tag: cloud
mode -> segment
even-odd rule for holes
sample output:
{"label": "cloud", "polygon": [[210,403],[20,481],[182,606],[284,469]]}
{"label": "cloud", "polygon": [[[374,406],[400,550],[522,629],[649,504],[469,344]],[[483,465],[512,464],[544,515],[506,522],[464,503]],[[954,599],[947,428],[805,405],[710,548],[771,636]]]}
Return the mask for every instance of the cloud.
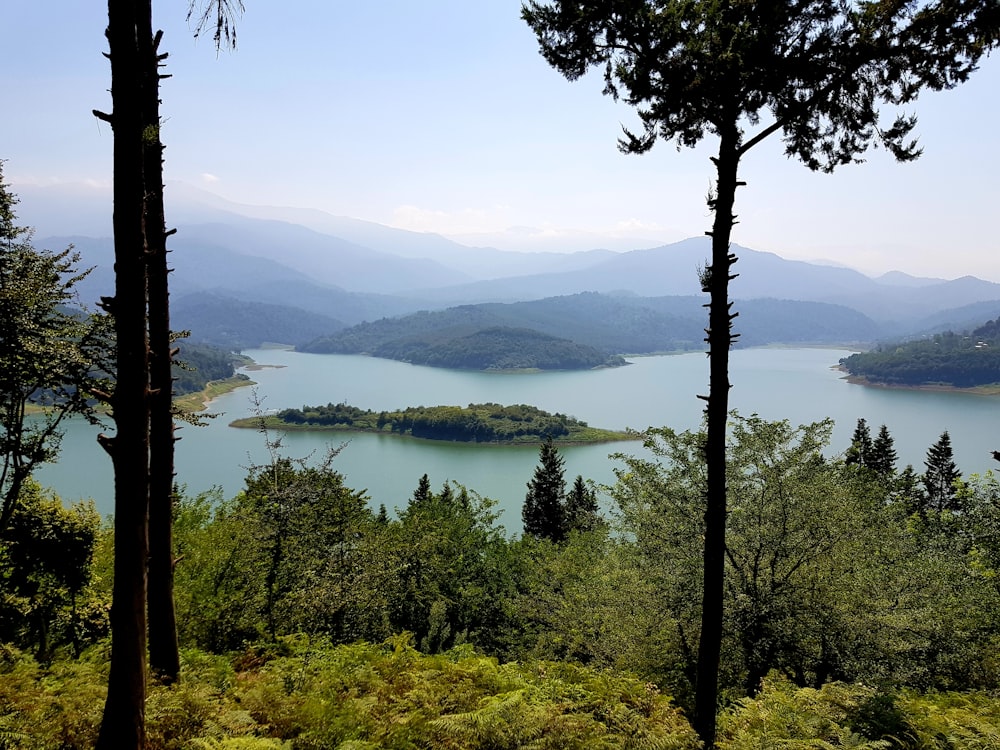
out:
{"label": "cloud", "polygon": [[456,211],[448,211],[427,209],[412,205],[401,205],[394,210],[390,224],[397,228],[420,232],[430,232],[442,234],[471,234],[501,231],[510,224],[510,207],[499,205],[488,208],[467,208]]}
{"label": "cloud", "polygon": [[212,184],[216,183],[220,181],[219,177],[213,174],[209,173],[202,173],[200,176],[202,182],[208,184]]}

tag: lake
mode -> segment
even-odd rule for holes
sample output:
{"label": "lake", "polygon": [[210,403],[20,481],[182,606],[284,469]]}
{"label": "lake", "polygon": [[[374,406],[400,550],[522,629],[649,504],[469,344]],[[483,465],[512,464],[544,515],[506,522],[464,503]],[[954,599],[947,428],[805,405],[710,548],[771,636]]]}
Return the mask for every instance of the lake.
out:
{"label": "lake", "polygon": [[[590,371],[507,374],[444,370],[361,356],[306,354],[282,350],[253,350],[245,352],[265,368],[249,372],[264,410],[343,402],[367,409],[386,410],[406,407],[478,403],[527,404],[577,417],[596,427],[619,429],[667,425],[680,431],[700,425],[703,404],[695,394],[707,393],[708,359],[703,353],[635,358],[628,367]],[[830,454],[846,450],[858,417],[867,419],[874,435],[884,422],[894,438],[901,468],[910,462],[921,472],[926,451],[944,429],[950,431],[957,464],[964,475],[993,468],[992,449],[1000,449],[1000,397],[954,392],[879,389],[850,384],[833,368],[846,351],[830,349],[762,348],[733,351],[731,359],[731,405],[742,413],[800,424],[829,416],[837,420]],[[520,506],[538,458],[537,447],[452,444],[371,434],[292,432],[283,437],[283,452],[290,457],[320,456],[330,447],[345,444],[334,463],[352,488],[366,488],[374,506],[402,507],[425,472],[436,490],[449,479],[498,501],[507,530],[520,531]],[[268,458],[262,435],[253,430],[230,428],[228,422],[255,412],[250,388],[231,392],[211,403],[211,411],[222,414],[204,427],[182,426],[177,447],[177,478],[194,494],[218,485],[228,497],[240,491],[247,468]],[[111,462],[95,442],[96,429],[76,420],[69,425],[58,464],[46,466],[36,476],[68,501],[93,497],[102,515],[113,511]],[[613,452],[643,453],[639,442],[562,447],[568,483],[578,474],[601,483],[613,482],[616,463],[608,455]]]}

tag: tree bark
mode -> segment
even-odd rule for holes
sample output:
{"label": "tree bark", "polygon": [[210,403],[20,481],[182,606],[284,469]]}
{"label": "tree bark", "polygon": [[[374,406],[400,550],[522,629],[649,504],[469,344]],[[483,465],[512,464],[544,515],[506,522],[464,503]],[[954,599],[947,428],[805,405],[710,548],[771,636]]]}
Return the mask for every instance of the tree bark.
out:
{"label": "tree bark", "polygon": [[728,377],[729,352],[733,341],[731,305],[728,299],[728,283],[734,277],[729,271],[738,258],[729,252],[732,228],[736,221],[733,212],[739,161],[739,135],[735,125],[721,129],[718,157],[714,160],[717,170],[716,195],[708,201],[714,213],[713,231],[706,233],[712,237],[712,260],[703,277],[703,290],[709,293],[709,326],[706,330],[710,365],[710,382],[706,408],[707,435],[704,448],[707,471],[704,553],[702,618],[698,657],[695,702],[695,727],[706,749],[714,748],[718,697],[718,677],[722,640],[727,503],[726,492],[726,428],[730,385]]}
{"label": "tree bark", "polygon": [[113,113],[110,118],[114,132],[114,192],[115,296],[105,304],[114,317],[116,340],[116,385],[112,400],[116,437],[100,439],[112,458],[115,473],[114,574],[113,601],[111,612],[112,645],[108,692],[97,746],[99,750],[142,750],[145,738],[146,656],[146,584],[148,492],[148,343],[146,329],[146,274],[143,247],[143,166],[141,93],[142,85],[136,26],[136,0],[108,0],[108,36],[111,64]]}
{"label": "tree bark", "polygon": [[173,545],[172,532],[174,491],[174,427],[172,413],[171,337],[169,311],[168,269],[164,212],[162,166],[163,145],[160,137],[159,90],[161,56],[157,50],[161,34],[152,32],[151,1],[140,2],[138,36],[143,67],[144,173],[145,195],[144,236],[147,261],[150,399],[149,577],[148,582],[149,654],[151,672],[162,682],[169,684],[178,681],[180,669],[176,619],[173,597]]}

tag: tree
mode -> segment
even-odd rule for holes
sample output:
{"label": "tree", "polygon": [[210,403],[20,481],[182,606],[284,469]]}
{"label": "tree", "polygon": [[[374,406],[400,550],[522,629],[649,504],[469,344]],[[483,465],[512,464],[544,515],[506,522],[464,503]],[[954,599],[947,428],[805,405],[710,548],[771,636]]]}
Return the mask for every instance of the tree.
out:
{"label": "tree", "polygon": [[92,560],[100,519],[92,504],[79,504],[69,509],[64,508],[59,498],[46,496],[36,482],[29,481],[24,485],[18,506],[0,544],[0,627],[5,642],[21,641],[22,645],[33,645],[39,661],[48,662],[56,646],[71,642],[79,653],[77,610],[77,600],[90,581]]}
{"label": "tree", "polygon": [[894,441],[885,424],[880,426],[878,434],[873,442],[869,466],[882,477],[892,477],[896,472],[895,465],[898,457],[894,447]]}
{"label": "tree", "polygon": [[567,532],[588,532],[597,530],[606,526],[600,515],[596,492],[593,488],[587,485],[582,475],[578,475],[565,497],[564,513]]}
{"label": "tree", "polygon": [[923,89],[944,90],[968,79],[981,56],[996,46],[1000,37],[1000,10],[990,1],[939,0],[923,3],[847,3],[819,0],[790,4],[681,2],[677,0],[550,0],[527,0],[521,14],[537,36],[544,59],[570,80],[579,79],[592,65],[603,68],[605,93],[636,107],[643,129],[637,134],[626,129],[619,148],[627,153],[645,153],[660,139],[693,148],[708,134],[717,138],[716,182],[707,202],[714,215],[711,259],[701,274],[703,290],[710,295],[708,334],[710,380],[706,406],[708,479],[704,555],[704,593],[695,724],[707,748],[714,744],[723,613],[726,500],[725,452],[728,403],[728,354],[735,337],[728,291],[736,256],[730,253],[730,236],[737,217],[733,213],[740,161],[755,146],[777,132],[783,136],[786,152],[813,170],[828,171],[858,160],[870,147],[884,147],[900,162],[917,158],[921,151],[909,137],[916,124],[915,116],[900,114],[889,125],[882,122],[887,106],[910,105]]}
{"label": "tree", "polygon": [[564,460],[549,437],[540,447],[539,464],[536,468],[532,479],[527,485],[528,489],[522,509],[522,519],[525,533],[539,539],[547,539],[554,542],[561,542],[566,536]]}
{"label": "tree", "polygon": [[954,511],[959,509],[956,481],[962,477],[953,459],[953,453],[949,434],[947,429],[928,450],[925,462],[926,470],[922,479],[926,494],[926,510],[940,513],[944,511]]}
{"label": "tree", "polygon": [[[724,641],[722,660],[727,690],[754,694],[770,669],[780,669],[804,685],[818,685],[830,679],[849,679],[868,630],[861,615],[869,581],[877,583],[878,577],[870,574],[889,512],[883,501],[885,491],[870,472],[859,472],[822,456],[833,426],[830,420],[798,426],[733,415],[730,426]],[[694,688],[697,678],[696,642],[700,625],[701,571],[707,468],[703,454],[704,432],[677,432],[664,428],[649,431],[644,445],[655,459],[628,457],[610,494],[619,507],[622,537],[633,540],[636,565],[659,590],[646,606],[657,608],[658,621],[671,625],[681,671]],[[680,686],[674,693],[688,695],[689,686]]]}
{"label": "tree", "polygon": [[[159,132],[159,33],[152,35],[152,0],[108,0],[107,36],[112,79],[112,113],[93,112],[111,125],[114,135],[114,199],[115,294],[101,301],[113,319],[116,345],[115,388],[109,398],[116,429],[115,436],[100,435],[99,440],[111,457],[115,476],[115,549],[111,660],[108,692],[97,748],[121,750],[143,747],[145,735],[147,566],[150,550],[151,420],[157,422],[157,503],[153,511],[159,525],[170,516],[171,495],[163,493],[164,478],[174,470],[165,445],[173,440],[167,396],[169,377],[158,374],[169,370],[170,351],[163,347],[163,325],[169,326],[162,196],[162,173],[158,167],[162,154]],[[152,533],[158,604],[170,609],[170,583],[164,566],[170,565],[169,530]],[[198,29],[215,18],[216,42],[231,41],[229,17],[243,6],[238,0],[208,0]],[[171,637],[172,622],[166,628],[152,631],[172,640],[165,647],[164,669],[176,674],[176,639]],[[156,362],[157,375],[153,377],[150,362]]]}
{"label": "tree", "polygon": [[857,465],[865,467],[870,467],[870,462],[873,450],[873,443],[868,425],[864,418],[859,418],[857,422],[855,430],[852,437],[852,442],[845,455],[845,463],[849,465]]}
{"label": "tree", "polygon": [[97,424],[93,392],[100,388],[97,369],[103,343],[101,322],[72,307],[80,306],[74,286],[90,272],[78,270],[79,256],[70,248],[57,253],[34,249],[31,229],[17,226],[15,208],[18,201],[5,184],[0,161],[0,455],[0,538],[8,527],[20,503],[22,488],[38,464],[54,460],[58,452],[63,420],[72,415],[80,415]]}

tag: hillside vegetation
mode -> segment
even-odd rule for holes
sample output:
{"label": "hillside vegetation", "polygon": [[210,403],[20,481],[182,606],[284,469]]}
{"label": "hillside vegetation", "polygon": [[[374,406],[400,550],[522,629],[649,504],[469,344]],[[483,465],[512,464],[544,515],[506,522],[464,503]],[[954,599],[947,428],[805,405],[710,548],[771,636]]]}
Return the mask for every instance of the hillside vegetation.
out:
{"label": "hillside vegetation", "polygon": [[964,388],[992,385],[1000,382],[1000,318],[964,334],[949,332],[937,334],[929,338],[897,344],[884,345],[868,352],[854,354],[841,360],[841,366],[851,375],[873,383],[908,386],[943,385]]}
{"label": "hillside vegetation", "polygon": [[[704,346],[703,298],[693,296],[647,298],[623,296],[618,297],[590,292],[527,302],[466,305],[363,323],[313,340],[298,347],[306,352],[354,354],[358,353],[434,366],[479,369],[577,369],[624,363],[617,355],[699,350]],[[878,333],[877,325],[859,312],[832,304],[765,299],[740,302],[741,315],[735,323],[743,347],[774,343],[843,343],[874,340]]]}

